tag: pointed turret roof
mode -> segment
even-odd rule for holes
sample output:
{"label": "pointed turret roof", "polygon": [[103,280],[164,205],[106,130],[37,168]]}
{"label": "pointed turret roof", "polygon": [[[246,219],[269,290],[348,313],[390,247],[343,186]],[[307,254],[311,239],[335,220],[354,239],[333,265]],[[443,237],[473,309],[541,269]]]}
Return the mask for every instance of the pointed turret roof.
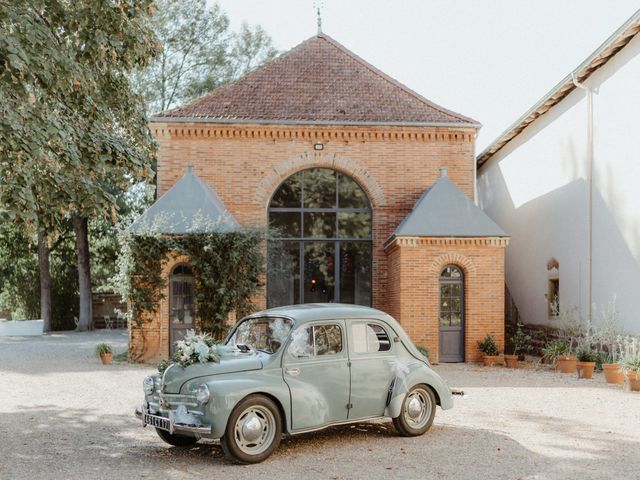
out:
{"label": "pointed turret roof", "polygon": [[453,184],[444,171],[436,183],[430,188],[425,191],[412,210],[396,229],[392,237],[420,236],[441,237],[508,237],[506,233],[459,189]]}
{"label": "pointed turret roof", "polygon": [[210,232],[214,231],[227,232],[239,229],[239,224],[230,212],[228,212],[223,203],[217,195],[206,183],[193,173],[193,169],[190,165],[185,175],[177,182],[128,228],[131,233],[140,234],[148,231],[166,234],[180,234],[198,232]]}
{"label": "pointed turret roof", "polygon": [[183,106],[158,114],[151,121],[198,121],[234,123],[379,125],[434,125],[480,127],[478,122],[437,105],[381,72],[324,33],[319,33],[256,70],[235,81],[219,87],[208,94]]}

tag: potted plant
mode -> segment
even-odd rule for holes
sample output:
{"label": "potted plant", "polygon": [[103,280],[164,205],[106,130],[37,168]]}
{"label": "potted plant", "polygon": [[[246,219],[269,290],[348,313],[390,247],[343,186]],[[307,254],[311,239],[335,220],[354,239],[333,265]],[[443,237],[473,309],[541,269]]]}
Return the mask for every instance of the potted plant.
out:
{"label": "potted plant", "polygon": [[596,363],[596,353],[592,349],[590,344],[584,343],[576,351],[577,362],[576,363],[576,370],[578,374],[578,378],[591,379]]}
{"label": "potted plant", "polygon": [[525,334],[522,328],[523,324],[519,322],[517,325],[516,333],[512,336],[509,342],[511,348],[512,354],[506,355],[505,353],[504,358],[507,368],[517,368],[519,359],[524,360],[524,353],[530,349],[529,343],[531,340],[531,336]]}
{"label": "potted plant", "polygon": [[622,344],[622,349],[619,361],[618,361],[623,371],[624,371],[627,382],[631,391],[640,391],[640,339],[632,337],[626,337]]}
{"label": "potted plant", "polygon": [[564,373],[572,373],[575,369],[575,357],[573,357],[573,365],[567,364],[570,363],[570,347],[567,341],[563,339],[554,339],[547,344],[547,346],[542,349],[543,355],[542,360],[551,364]]}
{"label": "potted plant", "polygon": [[595,338],[601,346],[602,362],[601,366],[607,383],[614,384],[624,384],[624,374],[618,361],[621,349],[623,330],[618,320],[619,315],[616,306],[616,297],[614,295],[605,308],[600,311],[600,324],[595,333]]}
{"label": "potted plant", "polygon": [[497,364],[502,363],[502,358],[501,358],[499,349],[495,340],[490,334],[487,334],[483,340],[477,342],[478,347],[483,354],[483,361],[485,366],[491,366]]}
{"label": "potted plant", "polygon": [[110,364],[111,362],[113,351],[112,347],[109,344],[103,343],[97,345],[96,349],[96,353],[100,358],[103,364],[106,365]]}

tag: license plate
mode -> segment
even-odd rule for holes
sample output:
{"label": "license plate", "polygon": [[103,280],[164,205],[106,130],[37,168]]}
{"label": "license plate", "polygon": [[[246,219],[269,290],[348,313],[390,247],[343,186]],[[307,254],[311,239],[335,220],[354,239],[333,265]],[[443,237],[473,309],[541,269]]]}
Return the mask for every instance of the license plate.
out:
{"label": "license plate", "polygon": [[170,431],[170,422],[168,418],[158,416],[144,413],[144,423],[153,427],[162,429],[163,430]]}

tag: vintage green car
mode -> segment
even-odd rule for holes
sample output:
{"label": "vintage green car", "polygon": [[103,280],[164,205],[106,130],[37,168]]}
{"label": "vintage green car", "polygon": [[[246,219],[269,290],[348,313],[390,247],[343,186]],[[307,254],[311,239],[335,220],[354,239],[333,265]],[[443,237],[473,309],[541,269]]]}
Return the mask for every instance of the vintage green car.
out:
{"label": "vintage green car", "polygon": [[267,310],[245,317],[229,332],[218,362],[199,363],[185,367],[173,363],[161,376],[157,374],[146,378],[143,384],[145,400],[136,413],[144,425],[152,425],[163,440],[174,446],[191,446],[201,438],[219,439],[227,457],[241,463],[255,463],[264,460],[276,449],[283,435],[290,435],[322,429],[328,426],[381,418],[392,418],[397,431],[404,436],[421,435],[429,429],[433,421],[437,404],[444,409],[453,408],[452,392],[445,381],[434,371],[397,322],[387,314],[371,308],[337,304],[305,304]]}

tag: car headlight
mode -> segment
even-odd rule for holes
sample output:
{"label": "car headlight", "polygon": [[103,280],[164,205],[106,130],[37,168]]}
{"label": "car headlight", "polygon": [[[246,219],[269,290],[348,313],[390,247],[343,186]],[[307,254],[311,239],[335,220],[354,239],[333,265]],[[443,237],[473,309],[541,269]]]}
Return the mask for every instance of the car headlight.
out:
{"label": "car headlight", "polygon": [[154,391],[154,380],[152,376],[148,376],[144,379],[143,384],[143,390],[146,395],[151,395]]}
{"label": "car headlight", "polygon": [[198,403],[203,404],[207,403],[210,397],[210,392],[208,386],[205,384],[201,384],[203,385],[198,386],[195,392],[195,396]]}

